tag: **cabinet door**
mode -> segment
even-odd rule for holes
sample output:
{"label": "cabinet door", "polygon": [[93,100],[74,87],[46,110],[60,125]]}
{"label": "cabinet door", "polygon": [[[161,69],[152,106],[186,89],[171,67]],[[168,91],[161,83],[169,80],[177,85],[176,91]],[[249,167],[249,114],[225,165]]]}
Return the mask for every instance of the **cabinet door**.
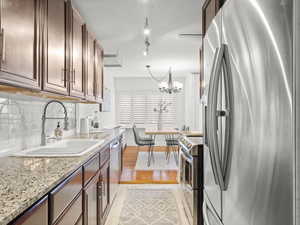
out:
{"label": "cabinet door", "polygon": [[110,180],[109,173],[109,161],[107,161],[103,166],[100,171],[100,178],[99,180],[100,184],[99,191],[100,189],[99,200],[99,206],[98,210],[99,218],[99,224],[104,225],[108,210],[110,201],[109,190],[109,178]]}
{"label": "cabinet door", "polygon": [[202,32],[204,36],[206,32],[213,19],[222,5],[225,0],[206,0],[204,4],[203,3],[202,12]]}
{"label": "cabinet door", "polygon": [[68,84],[69,70],[66,66],[66,21],[67,3],[63,0],[44,0],[48,2],[45,7],[46,9],[46,14],[45,39],[45,43],[44,66],[43,89],[47,91],[63,94],[68,94]]}
{"label": "cabinet door", "polygon": [[91,101],[95,101],[95,53],[95,39],[89,31],[88,31],[86,26],[84,26],[85,28],[85,48],[86,52],[85,65],[85,77],[86,83],[85,87],[86,87],[85,91],[85,95],[86,99]]}
{"label": "cabinet door", "polygon": [[28,210],[14,222],[10,225],[48,225],[48,198],[46,197],[33,206]]}
{"label": "cabinet door", "polygon": [[90,181],[86,188],[84,188],[84,225],[97,225],[98,215],[98,199],[99,189],[98,191],[99,185],[99,174],[98,174]]}
{"label": "cabinet door", "polygon": [[96,92],[96,101],[100,103],[103,102],[103,50],[101,46],[96,42],[95,47],[95,74],[96,86],[95,84]]}
{"label": "cabinet door", "polygon": [[71,66],[70,91],[71,96],[80,97],[84,97],[84,87],[83,66],[83,30],[84,22],[79,13],[76,9],[73,8],[71,12],[71,22],[72,26],[70,40],[71,38]]}
{"label": "cabinet door", "polygon": [[40,73],[39,69],[40,57],[40,43],[39,39],[40,31],[39,29],[40,25],[40,0],[1,0],[1,12],[0,10],[1,15],[0,60],[0,82],[8,84],[36,89],[40,89]]}

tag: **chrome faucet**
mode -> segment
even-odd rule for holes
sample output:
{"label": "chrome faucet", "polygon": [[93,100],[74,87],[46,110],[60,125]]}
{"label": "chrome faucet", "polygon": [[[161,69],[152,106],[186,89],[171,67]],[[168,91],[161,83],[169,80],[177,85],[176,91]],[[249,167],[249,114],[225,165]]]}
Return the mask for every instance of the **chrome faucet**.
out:
{"label": "chrome faucet", "polygon": [[[42,120],[42,125],[41,142],[41,146],[45,146],[46,144],[45,124],[46,120],[51,119],[56,119],[56,120],[60,119],[64,119],[64,130],[68,130],[68,121],[67,110],[64,104],[61,102],[57,100],[52,100],[48,102],[46,102],[48,103],[44,106]],[[47,107],[52,103],[58,103],[63,107],[65,116],[64,118],[54,117],[46,117]]]}

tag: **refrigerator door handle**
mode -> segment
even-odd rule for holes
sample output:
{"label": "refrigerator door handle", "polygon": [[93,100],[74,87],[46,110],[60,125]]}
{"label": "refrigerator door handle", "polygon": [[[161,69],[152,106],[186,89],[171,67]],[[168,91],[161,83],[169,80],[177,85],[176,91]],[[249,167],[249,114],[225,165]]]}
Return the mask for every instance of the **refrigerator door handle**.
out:
{"label": "refrigerator door handle", "polygon": [[216,185],[219,185],[219,180],[217,176],[216,163],[214,151],[212,148],[213,148],[211,138],[212,140],[211,131],[211,117],[210,119],[211,111],[211,106],[212,98],[213,86],[215,78],[216,72],[215,74],[216,68],[215,70],[216,65],[216,61],[219,55],[220,49],[221,48],[216,48],[214,56],[212,69],[209,84],[208,94],[207,107],[207,112],[205,112],[205,138],[204,138],[207,145],[209,149],[210,158],[212,169],[213,174],[214,176],[214,180]]}
{"label": "refrigerator door handle", "polygon": [[[215,220],[214,224],[219,225],[223,225],[223,224],[220,219],[216,213],[214,208],[213,207],[211,203],[205,193],[204,195],[203,205],[202,209],[204,221],[204,225],[211,225],[208,214],[208,210],[212,213],[210,213],[214,218],[214,222]],[[215,223],[216,221],[217,223],[217,224]]]}
{"label": "refrigerator door handle", "polygon": [[231,142],[232,124],[233,120],[232,116],[233,102],[233,97],[232,90],[233,92],[232,74],[229,55],[228,46],[224,44],[224,64],[223,62],[224,68],[224,80],[226,107],[226,120],[225,125],[226,123],[225,132],[224,153],[223,164],[222,171],[223,169],[224,189],[225,190],[226,190],[228,185],[229,168],[230,164],[231,152]]}
{"label": "refrigerator door handle", "polygon": [[[217,58],[215,72],[215,78],[212,85],[212,93],[210,109],[209,114],[211,123],[210,138],[212,149],[214,155],[216,168],[216,172],[218,179],[220,188],[223,192],[227,189],[228,183],[228,179],[227,179],[230,155],[230,145],[231,135],[232,119],[232,115],[231,111],[233,103],[232,94],[232,75],[230,65],[228,49],[227,45],[222,44],[219,54]],[[219,117],[226,117],[225,126],[225,134],[224,151],[224,155],[223,160],[220,154],[219,149],[217,129],[218,121]],[[222,74],[222,67],[224,70],[224,78],[225,98],[226,110],[217,110],[218,100],[218,89],[220,78]]]}
{"label": "refrigerator door handle", "polygon": [[224,49],[224,45],[221,45],[221,47],[217,49],[215,59],[214,66],[212,72],[210,86],[208,97],[208,118],[209,122],[208,131],[208,141],[209,149],[211,153],[211,157],[213,172],[215,176],[215,180],[217,180],[216,184],[219,185],[221,190],[224,190],[224,182],[222,173],[222,169],[219,151],[217,130],[218,116],[217,106],[218,104],[218,87],[220,79],[220,75],[223,61]]}
{"label": "refrigerator door handle", "polygon": [[203,207],[202,208],[204,221],[204,225],[210,225],[209,222],[207,212],[207,204],[205,198],[203,201]]}

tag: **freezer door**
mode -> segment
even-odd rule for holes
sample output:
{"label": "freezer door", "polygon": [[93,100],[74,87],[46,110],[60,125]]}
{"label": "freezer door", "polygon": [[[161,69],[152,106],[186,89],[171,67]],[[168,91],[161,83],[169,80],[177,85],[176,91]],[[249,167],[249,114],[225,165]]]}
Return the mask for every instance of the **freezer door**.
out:
{"label": "freezer door", "polygon": [[[208,133],[210,122],[208,119],[208,108],[209,104],[208,99],[209,91],[211,91],[211,86],[213,78],[211,76],[215,61],[217,52],[220,47],[221,41],[221,11],[211,24],[204,38],[203,42],[204,64],[204,94],[202,98],[203,116],[204,116],[203,120],[204,140],[205,144],[204,145],[204,186],[208,196],[219,217],[221,217],[221,192],[219,186],[218,187],[217,174],[213,171],[215,171],[214,160],[212,153],[208,147]],[[219,124],[219,128],[221,129],[221,124]]]}
{"label": "freezer door", "polygon": [[228,225],[293,225],[293,167],[292,110],[292,95],[293,91],[292,68],[292,0],[227,0],[223,8],[222,30],[224,43],[228,45],[233,81],[233,92],[234,100],[232,138],[231,148],[232,154],[228,188],[222,193],[223,203],[223,224]]}

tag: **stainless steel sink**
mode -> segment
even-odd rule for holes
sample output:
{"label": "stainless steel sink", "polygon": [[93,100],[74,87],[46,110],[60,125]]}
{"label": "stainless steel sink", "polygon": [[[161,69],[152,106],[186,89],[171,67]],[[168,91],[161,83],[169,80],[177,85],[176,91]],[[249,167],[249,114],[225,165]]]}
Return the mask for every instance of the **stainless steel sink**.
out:
{"label": "stainless steel sink", "polygon": [[14,153],[13,156],[26,157],[76,157],[81,156],[93,150],[99,146],[105,141],[103,140],[87,140],[73,139],[69,139],[67,140],[63,140],[53,144],[49,144],[46,146],[39,147],[22,151],[20,152]]}

